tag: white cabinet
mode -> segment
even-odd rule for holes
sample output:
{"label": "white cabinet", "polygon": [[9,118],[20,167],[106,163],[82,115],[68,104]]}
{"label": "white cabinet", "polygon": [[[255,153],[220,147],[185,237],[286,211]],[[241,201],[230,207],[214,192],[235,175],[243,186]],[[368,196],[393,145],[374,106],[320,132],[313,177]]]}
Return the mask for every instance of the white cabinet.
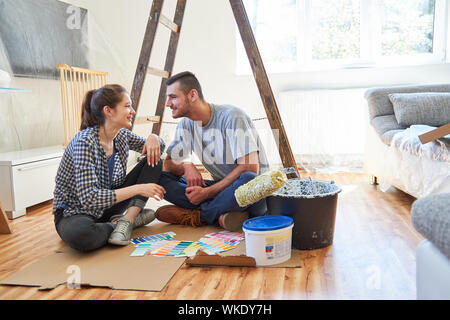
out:
{"label": "white cabinet", "polygon": [[62,146],[40,148],[4,153],[0,153],[0,200],[9,219],[13,219],[26,214],[26,207],[28,207],[53,198],[53,194],[55,183],[55,178],[60,161],[64,151]]}

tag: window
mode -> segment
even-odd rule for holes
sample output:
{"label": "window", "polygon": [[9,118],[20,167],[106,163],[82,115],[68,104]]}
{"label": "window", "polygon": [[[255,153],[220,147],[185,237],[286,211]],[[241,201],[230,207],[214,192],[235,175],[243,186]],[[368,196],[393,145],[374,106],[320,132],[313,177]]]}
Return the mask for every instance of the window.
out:
{"label": "window", "polygon": [[[440,63],[444,61],[446,44],[446,25],[448,0],[328,0],[247,0],[243,0],[262,56],[268,72],[284,72],[325,68],[345,67],[349,68],[382,65]],[[238,31],[238,47],[237,68],[238,73],[250,73],[250,68]]]}
{"label": "window", "polygon": [[335,59],[356,59],[360,57],[360,0],[329,1],[317,0],[311,2],[310,8],[309,27],[311,42],[311,59],[315,61]]}
{"label": "window", "polygon": [[[258,47],[265,60],[270,61],[270,64],[277,69],[293,67],[299,54],[297,49],[298,37],[298,17],[296,7],[296,0],[277,0],[276,3],[272,0],[246,0],[244,2],[249,20],[250,20]],[[238,63],[242,69],[246,67],[250,73],[250,68],[248,64],[247,57],[238,31],[238,44],[239,52]]]}
{"label": "window", "polygon": [[[381,19],[381,54],[384,56],[417,53],[432,53],[433,45],[433,29],[434,1],[394,1],[390,0],[384,2],[381,7],[382,12]],[[402,14],[402,12],[408,12],[409,14]]]}

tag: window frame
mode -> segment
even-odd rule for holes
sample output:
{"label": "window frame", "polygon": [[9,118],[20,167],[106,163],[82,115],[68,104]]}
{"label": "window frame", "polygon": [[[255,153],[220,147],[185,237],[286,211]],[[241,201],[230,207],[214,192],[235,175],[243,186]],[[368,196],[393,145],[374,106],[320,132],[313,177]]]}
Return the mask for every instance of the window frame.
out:
{"label": "window frame", "polygon": [[[449,0],[435,0],[435,6],[433,24],[433,46],[432,53],[426,53],[392,56],[381,56],[381,25],[379,7],[375,5],[378,0],[360,0],[360,57],[348,59],[312,60],[312,44],[310,26],[312,0],[296,0],[296,8],[298,17],[297,50],[296,60],[291,63],[275,64],[267,63],[266,69],[269,74],[323,70],[365,68],[435,64],[445,63],[450,60],[446,53],[449,49],[450,34],[448,30],[449,10],[450,12]],[[237,53],[236,74],[252,74],[245,51],[238,30],[236,34],[237,46]],[[249,1],[244,0],[244,4],[248,5]]]}

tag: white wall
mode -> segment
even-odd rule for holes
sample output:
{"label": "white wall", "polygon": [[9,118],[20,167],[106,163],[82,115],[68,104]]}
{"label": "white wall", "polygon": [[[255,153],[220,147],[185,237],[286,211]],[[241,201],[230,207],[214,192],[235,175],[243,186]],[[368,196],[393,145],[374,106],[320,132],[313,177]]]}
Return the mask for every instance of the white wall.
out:
{"label": "white wall", "polygon": [[[235,76],[236,53],[236,29],[233,15],[228,0],[188,0],[174,71],[178,72],[186,70],[194,71],[201,82],[206,99],[211,102],[235,104],[247,110],[250,116],[254,118],[266,116],[253,76]],[[71,0],[66,2],[88,9],[92,60],[91,68],[110,72],[109,82],[119,82],[130,90],[132,84],[151,4],[150,0]],[[63,134],[59,87],[59,81],[30,79],[14,79],[12,86],[32,89],[32,93],[0,94],[0,100],[2,116],[0,122],[0,152],[58,144],[63,141]],[[450,82],[450,64],[400,68],[340,70],[268,75],[275,95],[280,91],[298,89],[365,87],[404,84]],[[148,75],[139,107],[139,115],[153,115],[161,79]],[[160,25],[150,61],[150,66],[162,68],[170,32]],[[165,0],[164,14],[172,18],[176,0]],[[142,135],[147,135],[151,129],[150,125],[135,126],[135,131]],[[167,140],[171,140],[171,134],[167,128],[175,126],[168,124],[162,135]],[[173,121],[168,112],[164,120]]]}

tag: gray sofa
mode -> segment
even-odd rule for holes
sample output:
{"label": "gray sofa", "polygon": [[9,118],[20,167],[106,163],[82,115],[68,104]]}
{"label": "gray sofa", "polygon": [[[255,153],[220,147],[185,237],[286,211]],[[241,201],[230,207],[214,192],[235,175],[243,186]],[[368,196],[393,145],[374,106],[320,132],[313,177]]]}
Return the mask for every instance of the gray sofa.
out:
{"label": "gray sofa", "polygon": [[366,91],[365,96],[368,106],[370,125],[368,129],[364,163],[365,171],[375,177],[387,186],[392,185],[417,198],[435,194],[450,192],[450,135],[432,142],[422,145],[418,136],[450,122],[450,84],[436,84],[432,85],[401,86],[378,88],[373,88]]}
{"label": "gray sofa", "polygon": [[426,239],[419,244],[416,253],[416,273],[417,299],[450,299],[450,194],[439,194],[430,196],[417,200],[413,203],[411,217],[413,225],[417,231],[423,235]]}
{"label": "gray sofa", "polygon": [[367,173],[379,178],[380,182],[397,187],[417,198],[411,208],[411,218],[414,228],[426,238],[418,246],[416,253],[417,299],[450,299],[450,135],[423,145],[419,140],[418,135],[450,122],[450,84],[434,84],[436,85],[404,86],[368,89],[365,94],[368,105],[370,124],[368,130],[364,165]]}
{"label": "gray sofa", "polygon": [[[437,84],[433,85],[399,86],[380,88],[373,88],[366,91],[365,96],[368,103],[370,121],[375,130],[385,144],[390,145],[392,139],[395,134],[406,129],[409,125],[414,124],[414,118],[419,117],[411,114],[416,111],[412,107],[405,111],[396,114],[396,111],[401,111],[406,109],[404,107],[394,111],[394,107],[392,100],[397,101],[400,105],[399,97],[389,97],[389,95],[424,93],[441,93],[450,94],[450,84]],[[446,124],[448,119],[443,119],[441,113],[433,114],[433,109],[428,109],[425,115],[427,117],[426,121],[431,125],[440,126]],[[413,100],[413,96],[405,99]],[[423,122],[420,124],[428,124]]]}

